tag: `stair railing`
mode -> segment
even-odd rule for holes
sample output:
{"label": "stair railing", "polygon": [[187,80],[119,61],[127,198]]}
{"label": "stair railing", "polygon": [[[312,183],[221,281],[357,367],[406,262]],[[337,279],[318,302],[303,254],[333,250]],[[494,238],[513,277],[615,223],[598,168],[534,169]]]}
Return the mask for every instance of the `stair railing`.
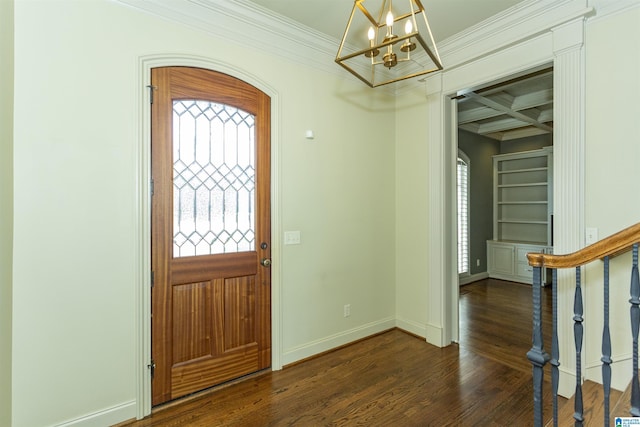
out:
{"label": "stair railing", "polygon": [[[533,326],[532,347],[527,356],[533,367],[534,426],[543,427],[543,404],[542,393],[544,369],[548,362],[551,366],[551,380],[553,407],[553,425],[558,426],[558,394],[560,357],[558,344],[557,279],[558,269],[575,268],[576,280],[574,298],[574,338],[576,353],[576,383],[574,420],[576,426],[582,426],[584,421],[584,412],[582,396],[582,375],[581,354],[583,335],[583,309],[581,267],[599,259],[604,262],[604,320],[602,350],[602,373],[604,397],[604,426],[610,426],[609,400],[611,388],[611,343],[609,325],[609,259],[628,251],[632,251],[631,283],[630,288],[630,310],[633,345],[633,367],[631,389],[631,416],[640,417],[640,385],[638,377],[638,339],[640,327],[640,282],[638,270],[638,245],[640,241],[640,222],[581,250],[567,255],[560,255],[533,253],[527,255],[530,264],[533,268]],[[542,328],[542,274],[545,268],[552,270],[552,322],[551,355],[544,350]]]}

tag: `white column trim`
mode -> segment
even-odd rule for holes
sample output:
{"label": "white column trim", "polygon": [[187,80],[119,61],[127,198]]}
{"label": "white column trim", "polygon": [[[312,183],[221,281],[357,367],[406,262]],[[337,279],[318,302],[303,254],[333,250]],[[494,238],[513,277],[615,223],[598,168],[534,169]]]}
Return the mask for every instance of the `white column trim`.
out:
{"label": "white column trim", "polygon": [[450,207],[447,201],[450,196],[445,189],[451,185],[450,179],[447,175],[447,163],[448,159],[446,147],[442,143],[445,126],[445,111],[448,105],[442,92],[442,73],[427,77],[427,89],[428,121],[430,125],[428,131],[428,166],[430,171],[429,178],[429,221],[428,258],[430,267],[428,271],[428,283],[439,284],[444,286],[428,286],[428,303],[426,335],[426,340],[431,344],[442,347],[448,345],[452,340],[452,325],[448,324],[448,310],[442,309],[446,304],[448,290],[446,284],[451,282],[453,278],[450,273],[451,263],[449,262],[451,257],[447,248],[451,246],[451,234],[453,227],[442,226],[450,221]]}
{"label": "white column trim", "polygon": [[[574,252],[584,247],[584,234],[585,214],[584,210],[585,166],[585,73],[584,46],[584,17],[552,29],[554,58],[554,253],[561,254]],[[573,322],[569,313],[573,313],[573,303],[575,284],[575,274],[572,269],[558,270],[558,311],[565,313],[558,326],[559,350],[562,360],[562,371],[559,393],[566,397],[573,395],[576,379],[575,346],[573,336]],[[587,296],[583,292],[583,300]]]}

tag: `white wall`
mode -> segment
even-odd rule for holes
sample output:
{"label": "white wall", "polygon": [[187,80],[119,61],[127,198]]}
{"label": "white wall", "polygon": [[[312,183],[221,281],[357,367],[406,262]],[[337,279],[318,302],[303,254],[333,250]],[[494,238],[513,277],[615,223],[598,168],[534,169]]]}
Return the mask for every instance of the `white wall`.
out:
{"label": "white wall", "polygon": [[[640,106],[636,100],[640,92],[640,9],[636,3],[636,7],[601,18],[595,18],[587,24],[586,40],[587,44],[586,59],[587,71],[586,124],[586,226],[598,228],[599,238],[603,238],[640,221],[640,199],[638,195],[640,147]],[[611,273],[611,310],[613,357],[615,363],[631,356],[629,309],[630,254],[612,261]],[[600,377],[599,361],[602,321],[602,262],[596,262],[589,266],[585,273],[586,285],[585,327],[593,330],[586,340],[587,368],[595,368],[586,375]]]}
{"label": "white wall", "polygon": [[[114,422],[135,416],[136,280],[136,184],[138,177],[136,151],[139,140],[140,56],[169,53],[205,57],[244,71],[274,88],[279,99],[277,147],[280,152],[281,214],[282,230],[301,230],[302,245],[283,247],[281,264],[282,288],[283,350],[285,363],[371,331],[393,325],[395,305],[394,290],[394,130],[393,99],[379,91],[371,91],[353,78],[345,80],[236,45],[109,1],[41,1],[17,0],[15,26],[15,238],[14,259],[13,426],[43,426],[81,419],[83,425]],[[305,129],[313,129],[317,138],[311,142],[303,138]],[[343,304],[351,304],[351,317],[342,317]]]}
{"label": "white wall", "polygon": [[[283,95],[283,108],[289,108],[283,115],[282,196],[283,200],[282,217],[284,230],[300,230],[302,245],[283,246],[283,280],[284,364],[309,356],[328,345],[341,345],[351,340],[348,332],[363,328],[361,335],[369,334],[367,327],[378,325],[383,328],[393,326],[394,310],[394,156],[394,134],[393,105],[379,92],[369,91],[364,95],[351,94],[352,98],[372,107],[364,110],[339,98],[342,89],[335,88],[335,78],[320,73],[305,78],[291,79],[278,85],[288,95]],[[305,128],[314,130],[315,139],[310,141],[303,138]],[[343,318],[344,304],[351,304],[351,317]]]}
{"label": "white wall", "polygon": [[587,26],[586,39],[587,91],[586,106],[587,122],[586,149],[587,174],[586,191],[586,219],[589,226],[598,227],[600,237],[604,237],[639,221],[640,199],[635,197],[640,170],[637,163],[640,156],[640,106],[634,99],[640,92],[640,7],[636,6],[623,13],[617,13],[601,19],[593,19]]}
{"label": "white wall", "polygon": [[428,254],[428,220],[429,215],[428,192],[429,186],[427,169],[424,165],[428,159],[427,147],[425,143],[428,124],[426,118],[428,114],[425,95],[423,91],[404,92],[397,100],[396,111],[396,261],[396,306],[397,326],[423,337],[427,337],[427,270],[429,263]]}
{"label": "white wall", "polygon": [[[116,422],[135,415],[136,279],[137,179],[136,149],[140,139],[140,57],[155,54],[195,55],[230,65],[265,82],[278,93],[276,146],[280,154],[280,217],[282,230],[301,230],[302,245],[282,246],[281,275],[282,356],[285,364],[394,323],[422,336],[428,325],[430,301],[425,277],[432,266],[428,260],[428,217],[437,206],[429,206],[426,138],[432,118],[422,91],[404,93],[397,104],[382,91],[372,91],[350,77],[346,80],[237,45],[107,0],[75,1],[16,0],[15,39],[14,201],[12,426],[53,425],[90,416],[77,424]],[[638,9],[587,25],[587,224],[600,228],[601,237],[637,220],[635,192],[638,127],[638,108],[633,103],[638,91],[638,45]],[[0,228],[11,223],[11,187],[4,181],[0,188]],[[10,33],[3,8],[1,16],[2,65],[10,70]],[[2,239],[0,263],[3,283],[11,264],[11,247]],[[5,94],[13,89],[3,82],[1,108],[11,110]],[[9,358],[5,336],[0,334],[0,358]],[[612,174],[613,186],[601,180],[603,168]],[[11,156],[11,144],[2,146],[1,160]],[[342,305],[351,303],[351,318],[342,317]],[[307,128],[315,131],[315,141],[303,139]],[[7,399],[1,394],[0,413],[6,414]],[[0,308],[4,316],[12,306],[3,299]]]}
{"label": "white wall", "polygon": [[5,426],[11,425],[11,339],[12,289],[13,197],[13,86],[13,16],[14,4],[13,0],[0,0],[0,7],[0,425]]}

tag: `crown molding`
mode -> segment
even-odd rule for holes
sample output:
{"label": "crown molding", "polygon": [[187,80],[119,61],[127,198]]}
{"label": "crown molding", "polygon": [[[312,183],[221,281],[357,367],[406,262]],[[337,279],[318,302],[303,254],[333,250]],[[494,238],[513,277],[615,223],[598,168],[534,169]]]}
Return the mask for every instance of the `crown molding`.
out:
{"label": "crown molding", "polygon": [[559,25],[593,13],[593,8],[588,7],[587,0],[526,0],[445,40],[439,44],[441,54],[445,63],[445,69],[452,69],[512,45],[535,37]]}
{"label": "crown molding", "polygon": [[596,21],[609,16],[625,12],[632,9],[640,7],[640,0],[589,0],[590,5],[597,10],[597,14],[589,19],[589,22]]}
{"label": "crown molding", "polygon": [[348,78],[349,74],[334,62],[338,46],[340,41],[246,0],[112,0],[173,22],[178,22],[188,27],[202,31],[216,38],[251,49],[256,50],[316,69],[321,70]]}
{"label": "crown molding", "polygon": [[[217,38],[341,77],[352,80],[353,76],[335,63],[335,57],[340,41],[249,1],[242,0],[111,0],[204,32]],[[593,16],[594,7],[590,7],[587,0],[525,0],[508,9],[457,34],[437,44],[446,71],[514,44],[537,36],[555,27],[576,19]],[[381,91],[388,91],[397,95],[410,90],[423,90],[430,77],[442,72],[436,72],[425,77],[406,80],[375,89]],[[603,6],[599,17],[640,5],[640,0],[590,0],[597,7]]]}

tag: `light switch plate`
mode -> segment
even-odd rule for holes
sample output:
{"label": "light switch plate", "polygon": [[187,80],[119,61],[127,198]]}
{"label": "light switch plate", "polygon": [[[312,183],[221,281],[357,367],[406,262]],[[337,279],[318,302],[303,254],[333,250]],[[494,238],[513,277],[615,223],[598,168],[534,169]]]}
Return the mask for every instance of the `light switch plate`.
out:
{"label": "light switch plate", "polygon": [[285,231],[284,234],[284,244],[287,245],[300,244],[301,242],[300,235],[300,231]]}
{"label": "light switch plate", "polygon": [[586,240],[585,244],[590,245],[597,242],[598,240],[598,228],[588,227],[586,229]]}

